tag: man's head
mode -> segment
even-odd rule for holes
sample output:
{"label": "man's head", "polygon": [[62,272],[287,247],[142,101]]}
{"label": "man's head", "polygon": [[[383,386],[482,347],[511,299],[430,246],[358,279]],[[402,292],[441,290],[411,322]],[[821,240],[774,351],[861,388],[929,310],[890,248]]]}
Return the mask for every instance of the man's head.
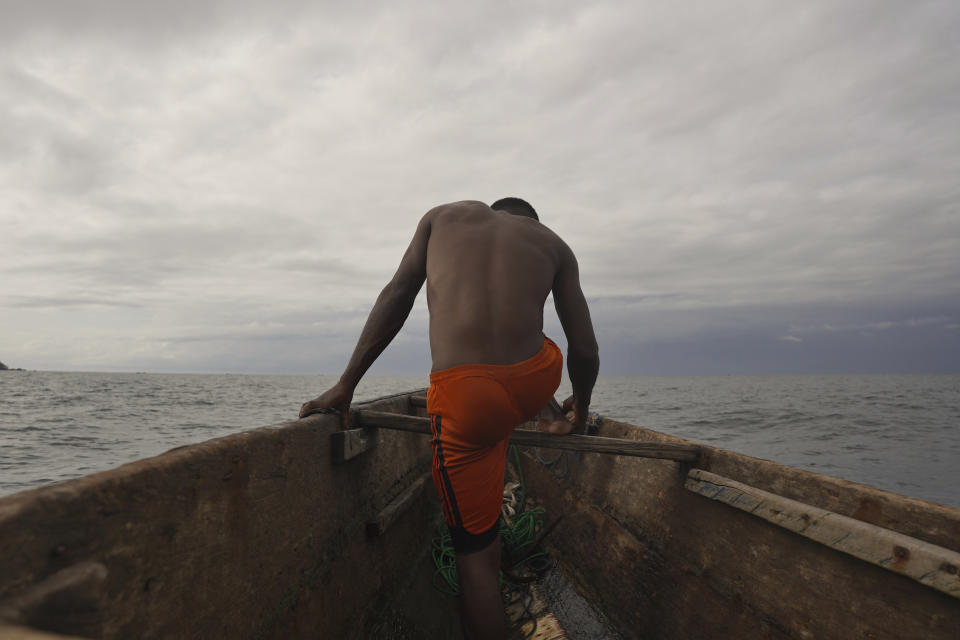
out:
{"label": "man's head", "polygon": [[539,218],[534,208],[529,203],[522,199],[514,197],[507,197],[496,201],[491,205],[491,209],[508,212],[515,215],[519,215],[532,218],[539,221]]}

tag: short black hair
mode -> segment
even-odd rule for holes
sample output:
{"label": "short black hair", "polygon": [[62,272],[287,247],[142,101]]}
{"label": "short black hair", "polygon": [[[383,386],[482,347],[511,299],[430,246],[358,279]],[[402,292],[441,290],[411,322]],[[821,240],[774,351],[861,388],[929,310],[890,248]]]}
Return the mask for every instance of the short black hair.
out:
{"label": "short black hair", "polygon": [[533,207],[523,199],[515,197],[507,197],[496,201],[491,205],[491,209],[503,211],[507,211],[514,214],[521,215],[532,218],[539,221],[537,213]]}

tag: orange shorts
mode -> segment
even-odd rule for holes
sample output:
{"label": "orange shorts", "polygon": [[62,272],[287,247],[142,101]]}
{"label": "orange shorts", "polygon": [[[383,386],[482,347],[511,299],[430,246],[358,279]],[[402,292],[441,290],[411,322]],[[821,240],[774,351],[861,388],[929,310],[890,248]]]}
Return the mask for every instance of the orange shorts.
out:
{"label": "orange shorts", "polygon": [[502,500],[508,439],[513,429],[536,415],[549,401],[560,384],[563,358],[557,345],[545,337],[542,349],[533,357],[514,365],[462,365],[431,373],[426,405],[432,432],[433,459],[432,476],[440,496],[445,519],[450,529],[455,550],[459,553],[469,553],[484,548],[496,538]]}

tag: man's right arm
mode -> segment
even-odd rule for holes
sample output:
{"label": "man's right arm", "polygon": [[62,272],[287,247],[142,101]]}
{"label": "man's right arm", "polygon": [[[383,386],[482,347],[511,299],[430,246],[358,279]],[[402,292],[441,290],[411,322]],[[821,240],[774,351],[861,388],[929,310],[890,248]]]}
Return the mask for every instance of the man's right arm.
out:
{"label": "man's right arm", "polygon": [[587,303],[580,285],[578,264],[572,251],[566,244],[561,242],[560,262],[553,284],[553,294],[556,310],[568,342],[567,364],[572,386],[576,429],[583,433],[585,428],[587,413],[599,368],[598,347]]}

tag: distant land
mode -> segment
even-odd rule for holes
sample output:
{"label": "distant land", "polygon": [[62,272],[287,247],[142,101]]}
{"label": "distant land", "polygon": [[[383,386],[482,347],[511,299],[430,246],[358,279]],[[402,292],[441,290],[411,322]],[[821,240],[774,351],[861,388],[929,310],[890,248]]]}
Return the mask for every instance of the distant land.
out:
{"label": "distant land", "polygon": [[0,371],[10,370],[11,371],[23,371],[23,369],[15,368],[12,369],[10,368],[2,362],[0,362]]}

